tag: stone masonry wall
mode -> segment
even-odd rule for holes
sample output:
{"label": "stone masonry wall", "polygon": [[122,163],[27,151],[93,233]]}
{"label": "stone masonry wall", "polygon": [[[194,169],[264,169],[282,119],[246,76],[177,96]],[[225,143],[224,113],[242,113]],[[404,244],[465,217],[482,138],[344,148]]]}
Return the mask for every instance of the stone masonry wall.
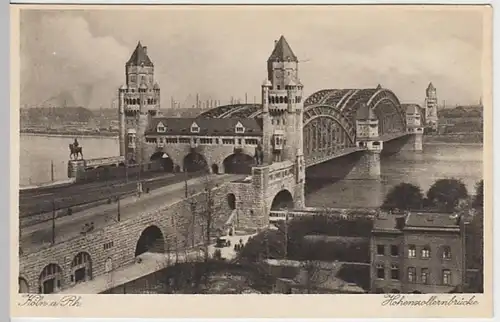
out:
{"label": "stone masonry wall", "polygon": [[[39,282],[39,277],[44,267],[50,264],[57,264],[62,270],[61,288],[66,288],[72,285],[70,279],[72,272],[71,263],[78,253],[85,252],[90,254],[93,276],[97,276],[105,273],[105,261],[111,259],[113,269],[134,261],[136,245],[142,233],[147,227],[155,225],[162,231],[165,242],[165,249],[175,249],[176,239],[179,248],[190,246],[193,242],[192,236],[194,231],[194,243],[199,244],[203,241],[201,225],[204,221],[201,214],[207,202],[206,193],[201,193],[171,205],[166,200],[165,205],[156,210],[139,214],[135,217],[102,228],[98,228],[91,233],[48,247],[37,252],[20,256],[19,276],[27,281],[30,292],[38,292]],[[226,221],[231,212],[227,202],[228,185],[222,185],[211,190],[214,202],[214,220],[219,226]],[[196,205],[194,220],[191,208],[191,202]],[[105,249],[104,244],[113,244]],[[193,228],[192,221],[197,222]]]}
{"label": "stone masonry wall", "polygon": [[[211,170],[213,164],[217,164],[220,173],[224,173],[224,167],[223,162],[226,158],[234,153],[235,145],[225,145],[221,144],[217,145],[213,144],[198,144],[196,151],[204,157]],[[174,167],[178,165],[182,172],[184,159],[191,151],[191,144],[166,144],[161,148],[157,148],[157,143],[145,143],[145,153],[148,159],[157,151],[161,151],[167,153],[174,163]],[[242,145],[242,152],[253,158],[255,151],[255,145]],[[221,142],[222,138],[219,139]]]}

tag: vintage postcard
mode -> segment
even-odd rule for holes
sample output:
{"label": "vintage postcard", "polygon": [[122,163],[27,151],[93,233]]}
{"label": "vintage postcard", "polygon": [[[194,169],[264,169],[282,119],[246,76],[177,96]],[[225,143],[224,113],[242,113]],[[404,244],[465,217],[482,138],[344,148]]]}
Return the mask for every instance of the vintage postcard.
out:
{"label": "vintage postcard", "polygon": [[71,317],[484,317],[492,316],[492,9],[488,6],[329,5],[319,6],[210,5],[198,6],[12,5],[12,183],[12,316]]}

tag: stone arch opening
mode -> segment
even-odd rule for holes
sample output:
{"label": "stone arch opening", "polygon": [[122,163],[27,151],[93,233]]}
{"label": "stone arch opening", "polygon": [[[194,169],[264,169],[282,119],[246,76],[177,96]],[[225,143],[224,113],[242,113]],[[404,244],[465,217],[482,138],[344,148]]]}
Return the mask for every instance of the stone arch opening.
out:
{"label": "stone arch opening", "polygon": [[224,159],[223,163],[225,171],[225,173],[236,174],[247,174],[247,175],[251,174],[251,170],[254,163],[254,159],[250,156],[244,153],[234,153]]}
{"label": "stone arch opening", "polygon": [[19,287],[18,289],[18,293],[22,294],[29,293],[29,285],[27,281],[27,280],[22,277],[19,277],[18,280]]}
{"label": "stone arch opening", "polygon": [[71,282],[76,284],[78,283],[85,282],[92,279],[92,261],[90,255],[86,252],[79,252],[74,258],[71,264]]}
{"label": "stone arch opening", "polygon": [[227,200],[229,208],[232,210],[234,210],[236,207],[236,197],[233,193],[229,193],[227,196]]}
{"label": "stone arch opening", "polygon": [[293,197],[292,197],[291,193],[287,190],[281,190],[274,198],[271,206],[271,210],[288,209],[293,209],[294,205]]}
{"label": "stone arch opening", "polygon": [[62,286],[62,281],[63,277],[62,270],[60,266],[52,263],[44,267],[40,275],[39,280],[39,294],[51,294],[58,291]]}
{"label": "stone arch opening", "polygon": [[150,161],[154,162],[158,162],[162,168],[165,172],[170,172],[170,173],[174,171],[174,165],[173,161],[168,154],[160,151],[152,154],[150,158]]}
{"label": "stone arch opening", "polygon": [[212,171],[214,174],[218,174],[219,172],[219,168],[217,164],[212,164],[211,169],[212,167]]}
{"label": "stone arch opening", "polygon": [[183,163],[184,171],[189,172],[193,172],[204,171],[208,170],[208,165],[206,160],[202,154],[193,151],[186,155],[183,161]]}
{"label": "stone arch opening", "polygon": [[412,294],[422,294],[422,292],[418,291],[413,291]]}
{"label": "stone arch opening", "polygon": [[165,253],[165,240],[162,231],[157,226],[153,225],[143,230],[136,245],[135,255],[136,257],[142,254],[147,252],[158,253]]}

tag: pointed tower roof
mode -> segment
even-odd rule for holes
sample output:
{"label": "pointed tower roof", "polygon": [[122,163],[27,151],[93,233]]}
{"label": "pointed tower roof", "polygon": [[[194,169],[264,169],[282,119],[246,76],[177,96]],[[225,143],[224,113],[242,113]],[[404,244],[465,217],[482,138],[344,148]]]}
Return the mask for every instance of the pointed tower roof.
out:
{"label": "pointed tower roof", "polygon": [[147,48],[146,46],[142,46],[141,42],[139,41],[134,51],[131,56],[126,65],[129,66],[139,66],[143,64],[146,66],[153,67],[153,64],[147,54]]}
{"label": "pointed tower roof", "polygon": [[435,88],[433,84],[431,83],[433,82],[430,82],[427,89],[430,90],[435,90]]}
{"label": "pointed tower roof", "polygon": [[382,89],[382,87],[379,83],[378,86],[375,88],[378,90]]}
{"label": "pointed tower roof", "polygon": [[275,61],[286,61],[290,60],[291,61],[298,62],[298,60],[291,48],[284,37],[282,35],[278,41],[276,41],[274,49],[270,56],[268,60],[268,62]]}

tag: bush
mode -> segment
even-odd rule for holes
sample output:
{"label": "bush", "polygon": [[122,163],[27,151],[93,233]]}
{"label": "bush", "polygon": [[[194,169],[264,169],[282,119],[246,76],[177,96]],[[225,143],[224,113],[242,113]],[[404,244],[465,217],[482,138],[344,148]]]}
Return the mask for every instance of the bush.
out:
{"label": "bush", "polygon": [[369,238],[335,237],[337,236],[310,236],[312,235],[304,237],[300,244],[291,244],[289,250],[289,258],[299,260],[337,261],[346,262],[358,262],[367,263],[370,261],[369,242]]}

